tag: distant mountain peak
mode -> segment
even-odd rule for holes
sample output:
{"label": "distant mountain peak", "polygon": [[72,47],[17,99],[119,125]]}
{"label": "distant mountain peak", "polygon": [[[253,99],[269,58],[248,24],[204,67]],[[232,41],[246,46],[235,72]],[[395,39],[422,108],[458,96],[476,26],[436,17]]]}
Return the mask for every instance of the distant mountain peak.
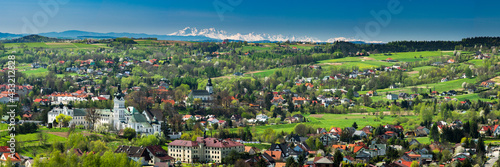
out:
{"label": "distant mountain peak", "polygon": [[[371,43],[373,42],[363,41],[363,40],[347,38],[343,37],[331,38],[325,41],[319,40],[318,38],[307,36],[298,37],[294,36],[288,36],[280,34],[274,35],[264,33],[260,34],[258,33],[252,32],[245,34],[238,33],[232,34],[227,32],[223,30],[219,30],[212,28],[199,29],[195,27],[186,27],[178,31],[167,35],[178,36],[202,36],[210,38],[222,40],[227,39],[231,40],[252,41],[289,41],[312,42],[329,42],[329,43],[337,41],[357,42],[364,43]],[[375,42],[381,43],[378,41],[372,41]]]}

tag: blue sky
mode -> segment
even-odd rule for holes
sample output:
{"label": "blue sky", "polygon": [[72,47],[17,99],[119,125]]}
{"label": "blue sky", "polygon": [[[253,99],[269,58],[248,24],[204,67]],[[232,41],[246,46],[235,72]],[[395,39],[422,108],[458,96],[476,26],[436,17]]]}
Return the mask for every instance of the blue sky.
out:
{"label": "blue sky", "polygon": [[[487,1],[483,0],[473,1],[457,0],[453,1],[409,0],[352,0],[348,1],[332,0],[324,1],[314,0],[306,1],[290,0],[286,1],[238,0],[148,0],[141,1],[130,0],[18,0],[0,2],[0,32],[21,33],[24,25],[23,18],[32,22],[34,16],[40,16],[47,13],[46,24],[40,24],[35,28],[40,32],[47,32],[71,30],[78,30],[100,32],[127,32],[157,34],[170,34],[185,27],[214,28],[226,31],[230,33],[261,33],[316,37],[321,40],[339,37],[353,38],[358,37],[354,27],[358,27],[362,32],[366,33],[366,25],[380,24],[370,11],[378,12],[389,11],[388,3],[398,2],[401,9],[401,13],[390,13],[391,19],[386,26],[380,26],[378,33],[370,33],[366,40],[377,41],[410,40],[458,40],[464,37],[479,36],[500,36],[500,20],[500,1]],[[52,16],[38,2],[68,2],[63,4],[58,3],[59,10]],[[222,14],[222,20],[213,3],[227,5],[229,10]],[[54,10],[53,5],[48,8]]]}

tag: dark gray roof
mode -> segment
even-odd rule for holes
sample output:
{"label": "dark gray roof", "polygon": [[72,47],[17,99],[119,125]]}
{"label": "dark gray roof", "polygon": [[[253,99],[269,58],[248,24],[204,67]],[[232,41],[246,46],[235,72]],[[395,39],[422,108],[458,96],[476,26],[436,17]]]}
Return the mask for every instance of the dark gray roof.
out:
{"label": "dark gray roof", "polygon": [[123,146],[119,146],[115,151],[115,153],[126,153],[127,155],[127,157],[144,157],[144,158],[149,160],[149,157],[147,156],[145,156],[144,152],[146,149],[146,147],[125,146],[121,145]]}
{"label": "dark gray roof", "polygon": [[193,96],[208,96],[210,95],[208,91],[206,90],[192,90],[190,94]]}
{"label": "dark gray roof", "polygon": [[72,115],[77,116],[86,116],[87,115],[87,111],[86,113],[85,109],[73,109],[74,114]]}

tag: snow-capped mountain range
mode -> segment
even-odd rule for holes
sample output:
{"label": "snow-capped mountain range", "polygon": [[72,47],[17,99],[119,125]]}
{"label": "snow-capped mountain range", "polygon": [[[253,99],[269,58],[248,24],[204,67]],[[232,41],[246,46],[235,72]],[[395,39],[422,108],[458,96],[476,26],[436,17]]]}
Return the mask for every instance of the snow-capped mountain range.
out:
{"label": "snow-capped mountain range", "polygon": [[[340,37],[327,39],[326,41],[313,37],[307,36],[298,37],[296,36],[288,36],[279,34],[277,35],[262,33],[250,33],[246,34],[238,33],[229,33],[223,30],[218,30],[214,28],[199,29],[190,27],[187,27],[176,32],[164,35],[137,33],[129,33],[125,32],[121,33],[110,32],[106,33],[71,30],[60,32],[49,32],[37,34],[42,36],[55,38],[68,39],[80,39],[91,38],[100,39],[124,37],[139,38],[156,38],[160,40],[195,41],[221,41],[226,39],[234,41],[264,42],[279,42],[286,41],[309,42],[323,42],[332,43],[336,41],[345,41],[355,43],[383,43],[378,41],[365,41],[356,39]],[[7,40],[22,37],[31,34],[18,34],[0,33],[0,40]]]}
{"label": "snow-capped mountain range", "polygon": [[218,30],[214,28],[198,29],[194,27],[187,27],[183,29],[173,33],[167,35],[178,36],[202,36],[214,39],[218,39],[222,40],[227,39],[231,40],[252,41],[290,41],[313,42],[326,42],[331,43],[337,41],[347,41],[351,42],[360,41],[368,43],[381,43],[379,42],[375,41],[369,42],[371,41],[365,41],[357,39],[345,38],[346,37],[331,38],[325,41],[319,40],[318,38],[306,36],[298,37],[295,36],[275,35],[263,33],[261,34],[256,33],[240,34],[242,33],[231,34],[223,30]]}

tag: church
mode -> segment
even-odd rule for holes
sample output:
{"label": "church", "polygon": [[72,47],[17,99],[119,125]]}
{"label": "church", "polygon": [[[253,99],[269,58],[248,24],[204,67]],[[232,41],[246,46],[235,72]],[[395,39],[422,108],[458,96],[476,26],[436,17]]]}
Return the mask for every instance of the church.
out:
{"label": "church", "polygon": [[208,102],[212,100],[213,88],[212,82],[210,78],[209,77],[207,85],[205,90],[193,90],[189,93],[188,98],[197,99],[201,99],[203,103],[204,102]]}
{"label": "church", "polygon": [[[131,106],[125,108],[125,96],[122,92],[120,84],[118,86],[118,92],[115,93],[113,101],[114,103],[113,109],[97,109],[101,117],[94,126],[98,126],[107,125],[111,126],[114,130],[119,131],[124,129],[128,127],[133,129],[139,134],[153,134],[156,132],[161,132],[161,118],[156,118],[156,116],[150,114],[148,115],[145,111],[141,113],[135,108]],[[74,109],[70,106],[65,106],[61,104],[57,107],[48,112],[48,123],[53,123],[58,115],[62,113],[62,114],[70,116],[73,118],[69,123],[70,126],[75,125],[83,125],[87,128],[89,126],[88,122],[84,119],[87,114],[86,109]]]}

